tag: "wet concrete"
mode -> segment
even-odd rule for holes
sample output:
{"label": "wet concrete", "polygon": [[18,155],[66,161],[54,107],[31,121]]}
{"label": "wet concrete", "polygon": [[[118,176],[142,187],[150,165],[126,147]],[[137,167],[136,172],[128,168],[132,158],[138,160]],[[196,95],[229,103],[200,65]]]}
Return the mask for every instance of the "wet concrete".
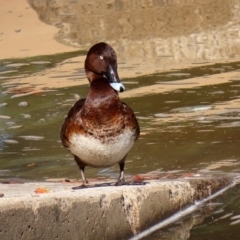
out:
{"label": "wet concrete", "polygon": [[[36,182],[17,184],[1,184],[0,213],[1,213],[0,236],[1,239],[126,239],[180,210],[192,204],[197,200],[202,199],[227,186],[232,183],[233,177],[216,177],[206,176],[202,178],[195,177],[182,179],[173,179],[170,181],[149,180],[146,185],[138,186],[105,187],[74,190],[71,188],[80,183],[58,183]],[[47,189],[48,193],[37,194],[33,191],[40,187]]]}

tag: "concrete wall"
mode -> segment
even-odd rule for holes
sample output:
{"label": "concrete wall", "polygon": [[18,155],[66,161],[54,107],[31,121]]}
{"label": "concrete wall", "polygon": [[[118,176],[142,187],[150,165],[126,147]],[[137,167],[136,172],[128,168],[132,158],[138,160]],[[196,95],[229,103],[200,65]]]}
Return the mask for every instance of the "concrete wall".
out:
{"label": "concrete wall", "polygon": [[[142,230],[163,219],[188,205],[192,204],[196,200],[201,199],[229,184],[232,179],[224,178],[207,178],[203,179],[175,180],[168,181],[152,181],[145,185],[137,186],[106,187],[72,190],[73,184],[65,183],[35,183],[13,184],[0,184],[0,193],[5,194],[0,200],[0,239],[49,239],[126,239]],[[36,194],[34,190],[39,187],[43,187],[48,189],[50,193],[40,194]]]}

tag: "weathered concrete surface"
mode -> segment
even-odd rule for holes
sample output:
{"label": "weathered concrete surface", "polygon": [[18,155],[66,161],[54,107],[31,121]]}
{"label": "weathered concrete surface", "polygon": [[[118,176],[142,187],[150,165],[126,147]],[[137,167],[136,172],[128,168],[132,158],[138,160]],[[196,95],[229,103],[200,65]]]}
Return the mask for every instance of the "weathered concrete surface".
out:
{"label": "weathered concrete surface", "polygon": [[[0,194],[5,194],[0,200],[0,239],[71,239],[125,239],[174,213],[184,207],[191,204],[196,200],[203,198],[230,184],[232,181],[231,177],[219,177],[217,178],[207,177],[203,179],[196,178],[159,181],[148,181],[149,184],[138,186],[105,187],[74,190],[71,188],[77,184],[67,183],[55,183],[41,182],[18,184],[0,184]],[[49,190],[49,193],[41,194],[37,194],[34,192],[38,187],[43,187]]]}

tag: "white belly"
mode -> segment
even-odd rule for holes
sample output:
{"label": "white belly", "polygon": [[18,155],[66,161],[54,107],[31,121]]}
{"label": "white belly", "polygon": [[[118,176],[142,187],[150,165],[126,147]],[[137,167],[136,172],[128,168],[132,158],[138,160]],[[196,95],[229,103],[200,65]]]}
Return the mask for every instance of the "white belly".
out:
{"label": "white belly", "polygon": [[70,144],[69,148],[70,152],[80,158],[85,164],[94,167],[105,167],[113,165],[121,161],[131,148],[134,144],[134,140],[133,133],[125,131],[121,134],[107,143],[103,143],[99,140],[92,137],[86,137],[82,135],[78,134],[73,134],[70,139]]}

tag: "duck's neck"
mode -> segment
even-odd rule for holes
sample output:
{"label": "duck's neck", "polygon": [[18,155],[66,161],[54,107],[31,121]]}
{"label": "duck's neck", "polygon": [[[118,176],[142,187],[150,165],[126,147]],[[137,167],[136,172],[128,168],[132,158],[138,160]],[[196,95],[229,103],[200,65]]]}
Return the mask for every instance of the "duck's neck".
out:
{"label": "duck's neck", "polygon": [[100,78],[102,79],[97,79],[97,81],[92,82],[90,87],[90,91],[86,99],[86,101],[83,109],[82,110],[82,117],[86,116],[88,118],[94,119],[98,122],[103,124],[104,123],[109,121],[113,118],[118,115],[118,114],[122,109],[122,105],[119,99],[118,93],[113,89],[105,78]]}
{"label": "duck's neck", "polygon": [[114,107],[119,100],[119,97],[117,92],[113,89],[105,78],[101,78],[96,81],[93,81],[90,86],[90,91],[88,95],[86,100],[86,104],[92,107],[97,108],[111,108],[111,106]]}

